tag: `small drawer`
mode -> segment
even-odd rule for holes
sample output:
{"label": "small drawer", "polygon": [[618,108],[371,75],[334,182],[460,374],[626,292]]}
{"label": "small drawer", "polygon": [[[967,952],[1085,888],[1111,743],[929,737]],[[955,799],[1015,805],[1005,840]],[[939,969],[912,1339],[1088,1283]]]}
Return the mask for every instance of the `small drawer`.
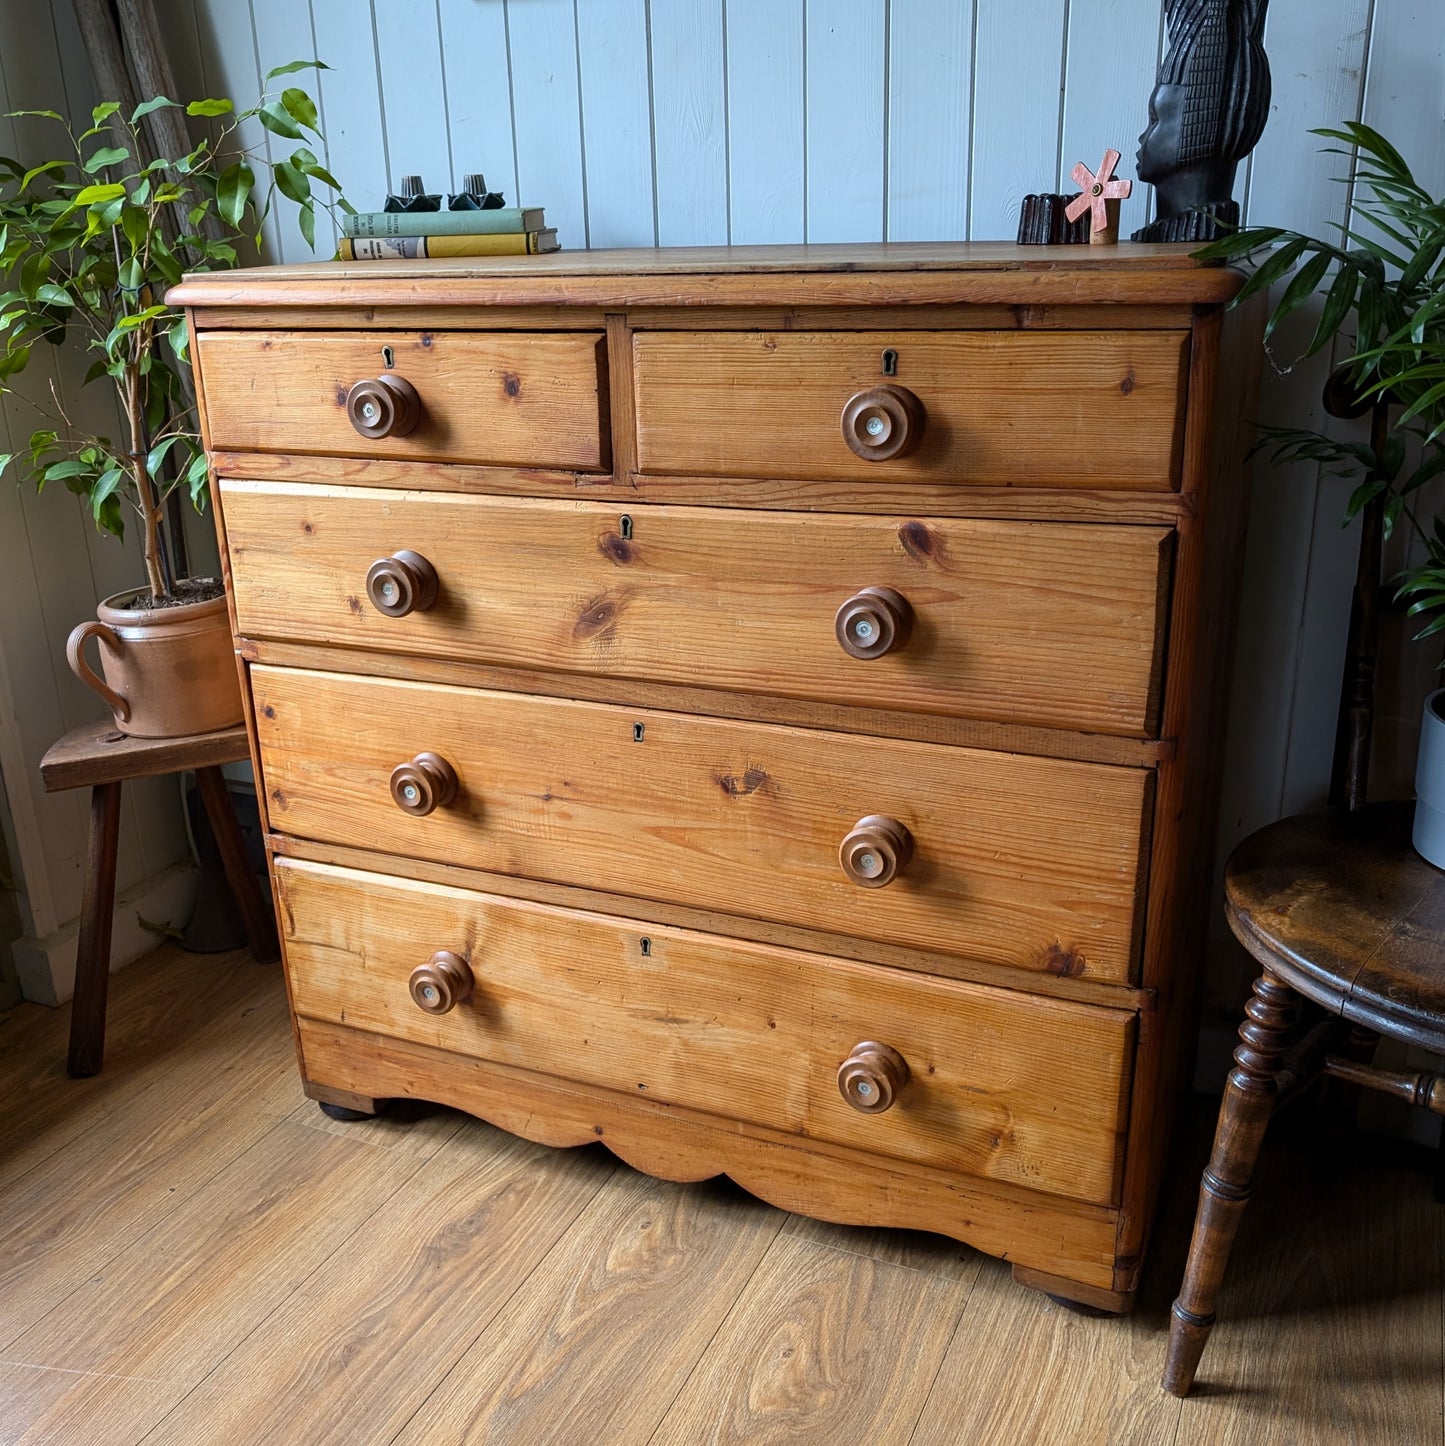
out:
{"label": "small drawer", "polygon": [[716,910],[1031,970],[1116,982],[1129,980],[1143,880],[1142,837],[1151,776],[1146,770],[469,689],[257,665],[250,672],[270,824],[283,833],[631,896]]}
{"label": "small drawer", "polygon": [[788,479],[901,481],[1004,486],[1169,489],[1178,483],[1188,342],[1184,332],[1092,332],[716,333],[640,332],[633,338],[639,468],[645,473]]}
{"label": "small drawer", "polygon": [[1132,1014],[906,973],[718,937],[282,858],[275,869],[293,1006],[298,1015],[744,1121],[816,1140],[1108,1206],[1118,1199],[1121,1129],[1135,1029]]}
{"label": "small drawer", "polygon": [[599,470],[611,465],[603,382],[605,375],[603,338],[598,333],[378,332],[206,332],[197,337],[211,449],[433,460],[517,467]]}
{"label": "small drawer", "polygon": [[596,504],[226,480],[220,485],[241,634],[877,707],[1140,737],[1154,732],[1172,533],[1156,527],[778,513],[644,505],[627,514]]}

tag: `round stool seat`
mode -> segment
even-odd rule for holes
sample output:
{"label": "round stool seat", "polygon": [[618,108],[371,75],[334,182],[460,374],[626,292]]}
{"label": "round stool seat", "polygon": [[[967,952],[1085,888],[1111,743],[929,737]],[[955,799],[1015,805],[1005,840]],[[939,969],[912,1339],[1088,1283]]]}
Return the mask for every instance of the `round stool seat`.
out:
{"label": "round stool seat", "polygon": [[1257,962],[1304,996],[1351,1022],[1438,1052],[1445,1051],[1445,873],[1416,854],[1410,842],[1414,803],[1381,803],[1350,813],[1339,811],[1290,817],[1252,834],[1232,854],[1225,871],[1226,913],[1234,934]]}

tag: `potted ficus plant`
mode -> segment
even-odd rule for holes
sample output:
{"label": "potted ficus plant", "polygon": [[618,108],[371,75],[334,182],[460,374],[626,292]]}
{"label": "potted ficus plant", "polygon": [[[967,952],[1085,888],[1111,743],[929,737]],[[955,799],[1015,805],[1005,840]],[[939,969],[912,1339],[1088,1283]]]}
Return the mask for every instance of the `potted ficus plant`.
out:
{"label": "potted ficus plant", "polygon": [[[242,718],[221,580],[177,577],[166,506],[172,493],[183,492],[198,511],[205,509],[209,478],[198,430],[184,315],[165,304],[165,291],[184,274],[235,266],[240,245],[258,244],[260,226],[278,192],[296,202],[299,230],[314,248],[316,208],[349,207],[306,139],[320,140],[316,105],[304,89],[288,85],[273,94],[272,83],[321,62],[299,61],[272,70],[259,103],[239,114],[229,99],[203,99],[184,107],[209,130],[185,155],[148,158],[142,123],[147,113],[179,104],[163,96],[146,100],[127,117],[114,102],[95,107],[91,126],[79,135],[54,111],[17,112],[54,125],[61,155],[27,164],[0,156],[0,390],[37,414],[26,450],[0,456],[0,473],[14,465],[40,489],[59,483],[86,500],[97,528],[121,539],[131,512],[142,528],[146,585],[109,598],[69,638],[70,666],[110,704],[120,730],[144,736],[176,736],[229,726]],[[17,390],[13,382],[40,343],[83,348],[90,362],[84,383],[110,387],[120,408],[116,435],[91,434],[62,411],[58,391]],[[239,145],[238,128],[252,118],[294,149],[282,160]],[[81,651],[90,635],[99,636],[104,681],[91,670]]]}
{"label": "potted ficus plant", "polygon": [[[1384,136],[1360,123],[1314,133],[1346,144],[1351,162],[1354,218],[1335,243],[1276,227],[1252,227],[1221,239],[1197,254],[1210,259],[1239,260],[1270,249],[1240,292],[1240,301],[1297,271],[1284,288],[1267,323],[1266,338],[1319,291],[1325,300],[1305,356],[1342,341],[1345,351],[1331,379],[1332,409],[1339,415],[1376,414],[1375,436],[1368,442],[1306,430],[1263,428],[1260,447],[1272,450],[1274,461],[1324,463],[1334,475],[1356,479],[1345,521],[1369,507],[1380,509],[1385,539],[1401,524],[1411,530],[1418,558],[1394,580],[1396,595],[1423,624],[1417,639],[1445,631],[1445,519],[1433,507],[1426,485],[1445,474],[1445,199],[1434,197],[1419,183],[1401,154]],[[1431,861],[1445,867],[1445,689],[1426,699],[1417,777],[1416,847]]]}

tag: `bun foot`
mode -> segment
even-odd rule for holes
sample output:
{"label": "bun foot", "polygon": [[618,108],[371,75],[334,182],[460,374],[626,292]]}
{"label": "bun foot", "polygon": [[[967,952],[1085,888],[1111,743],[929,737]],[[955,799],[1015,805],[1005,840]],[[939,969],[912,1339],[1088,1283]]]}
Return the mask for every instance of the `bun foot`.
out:
{"label": "bun foot", "polygon": [[369,1111],[354,1109],[346,1106],[334,1104],[324,1101],[318,1101],[318,1107],[324,1115],[331,1119],[343,1122],[355,1122],[373,1118],[379,1111]]}

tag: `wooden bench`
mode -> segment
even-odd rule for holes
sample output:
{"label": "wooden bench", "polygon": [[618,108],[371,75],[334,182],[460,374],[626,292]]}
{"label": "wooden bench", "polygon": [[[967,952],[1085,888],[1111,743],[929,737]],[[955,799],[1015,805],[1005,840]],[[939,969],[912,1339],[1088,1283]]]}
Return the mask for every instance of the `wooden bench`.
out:
{"label": "wooden bench", "polygon": [[220,766],[250,758],[243,725],[207,734],[161,739],[142,738],[121,734],[109,719],[75,728],[48,750],[39,767],[47,793],[89,786],[92,794],[67,1067],[72,1078],[88,1077],[100,1071],[103,1057],[122,786],[125,781],[193,769],[228,882],[255,957],[262,963],[279,957],[274,917],[246,860],[245,847]]}

